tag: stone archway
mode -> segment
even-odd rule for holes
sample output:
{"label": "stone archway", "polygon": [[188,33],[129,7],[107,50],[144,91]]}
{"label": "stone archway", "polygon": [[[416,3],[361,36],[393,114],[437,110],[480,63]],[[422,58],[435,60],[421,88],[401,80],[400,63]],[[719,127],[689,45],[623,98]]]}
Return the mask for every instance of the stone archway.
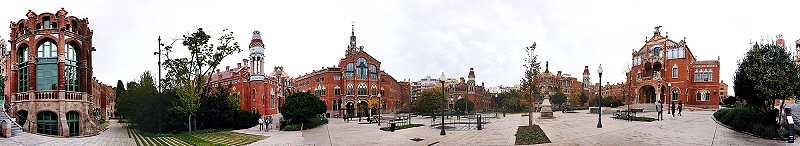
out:
{"label": "stone archway", "polygon": [[654,87],[650,85],[645,85],[639,88],[639,101],[645,103],[655,103],[657,100],[658,102],[657,96],[655,92],[656,91]]}
{"label": "stone archway", "polygon": [[17,119],[17,121],[19,125],[24,127],[26,122],[27,122],[32,119],[28,119],[28,111],[25,110],[21,110],[16,112],[19,115],[16,115]]}
{"label": "stone archway", "polygon": [[348,117],[352,117],[355,113],[355,106],[353,102],[352,101],[348,101],[345,107],[346,107],[346,114]]}

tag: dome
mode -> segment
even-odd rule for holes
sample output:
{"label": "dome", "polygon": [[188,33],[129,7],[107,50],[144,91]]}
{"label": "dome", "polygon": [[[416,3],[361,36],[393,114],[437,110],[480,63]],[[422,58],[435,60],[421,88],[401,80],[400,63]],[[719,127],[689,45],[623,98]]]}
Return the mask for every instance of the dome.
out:
{"label": "dome", "polygon": [[261,32],[257,30],[253,32],[253,34],[250,45],[249,44],[250,50],[250,54],[264,54],[264,45],[261,39],[260,33]]}

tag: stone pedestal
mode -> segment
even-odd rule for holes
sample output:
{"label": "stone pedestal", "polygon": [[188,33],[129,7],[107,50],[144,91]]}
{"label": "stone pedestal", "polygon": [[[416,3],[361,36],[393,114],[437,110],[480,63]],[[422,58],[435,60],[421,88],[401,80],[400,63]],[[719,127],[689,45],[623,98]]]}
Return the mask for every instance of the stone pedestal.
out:
{"label": "stone pedestal", "polygon": [[549,100],[549,97],[546,96],[543,100],[542,104],[541,105],[541,114],[539,118],[540,119],[551,119],[555,118],[553,115],[553,110],[552,112],[551,104]]}

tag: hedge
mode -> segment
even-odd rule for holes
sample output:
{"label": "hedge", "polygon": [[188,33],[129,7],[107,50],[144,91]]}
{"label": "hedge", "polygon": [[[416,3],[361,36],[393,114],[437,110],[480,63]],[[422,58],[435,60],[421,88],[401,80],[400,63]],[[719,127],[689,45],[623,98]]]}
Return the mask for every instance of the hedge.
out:
{"label": "hedge", "polygon": [[756,136],[769,138],[780,137],[779,131],[779,127],[773,118],[776,118],[770,115],[775,112],[771,112],[766,114],[760,114],[754,110],[750,108],[729,108],[727,109],[721,109],[714,113],[714,118],[721,123],[731,127],[734,130],[741,131],[754,134]]}
{"label": "hedge", "polygon": [[313,118],[309,119],[306,121],[296,123],[292,123],[288,125],[283,129],[286,131],[296,131],[301,130],[301,126],[303,129],[311,129],[324,124],[328,123],[328,121],[326,118],[320,117],[316,117],[318,118]]}

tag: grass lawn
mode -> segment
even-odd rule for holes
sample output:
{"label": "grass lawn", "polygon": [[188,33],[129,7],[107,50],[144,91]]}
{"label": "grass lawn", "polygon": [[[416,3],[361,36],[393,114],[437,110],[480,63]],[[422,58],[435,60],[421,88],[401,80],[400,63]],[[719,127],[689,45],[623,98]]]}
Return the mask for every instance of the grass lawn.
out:
{"label": "grass lawn", "polygon": [[134,138],[135,142],[137,146],[176,146],[174,145],[183,146],[187,146],[191,144],[189,144],[174,137],[164,136],[160,137],[154,136],[146,136],[142,135],[139,131],[131,128],[127,128],[129,136],[130,137]]}
{"label": "grass lawn", "polygon": [[515,145],[529,145],[547,143],[551,143],[549,139],[546,135],[538,125],[534,125],[532,126],[519,126],[519,127],[515,135],[516,139],[515,141]]}
{"label": "grass lawn", "polygon": [[225,131],[223,132],[217,132],[200,134],[192,135],[194,136],[215,144],[230,145],[237,145],[235,146],[247,145],[258,141],[266,138],[268,137],[264,136],[245,134],[226,131]]}

